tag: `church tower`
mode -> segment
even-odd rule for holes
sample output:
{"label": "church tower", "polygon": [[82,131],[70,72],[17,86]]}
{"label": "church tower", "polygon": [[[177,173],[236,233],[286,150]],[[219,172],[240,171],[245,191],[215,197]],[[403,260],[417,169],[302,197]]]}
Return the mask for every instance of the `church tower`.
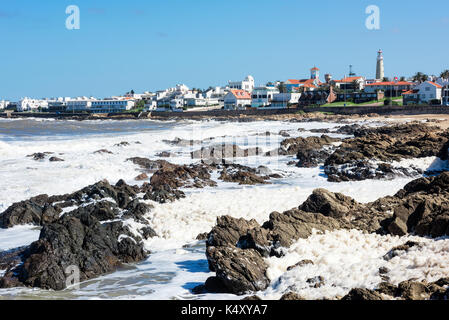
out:
{"label": "church tower", "polygon": [[382,50],[379,50],[378,53],[377,62],[376,75],[376,79],[380,80],[384,79],[385,75],[384,68],[384,63],[383,54]]}

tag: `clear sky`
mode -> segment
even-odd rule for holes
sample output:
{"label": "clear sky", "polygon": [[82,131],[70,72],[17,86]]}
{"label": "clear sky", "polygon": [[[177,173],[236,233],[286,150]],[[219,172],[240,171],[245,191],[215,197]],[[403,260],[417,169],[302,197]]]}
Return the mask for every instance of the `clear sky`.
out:
{"label": "clear sky", "polygon": [[[159,90],[180,83],[193,87],[207,88],[211,85],[225,85],[228,80],[239,80],[250,74],[255,77],[257,85],[271,81],[309,77],[309,69],[315,65],[321,69],[321,74],[330,73],[336,78],[344,77],[352,63],[355,73],[371,78],[375,76],[376,51],[381,48],[384,52],[386,76],[409,76],[419,71],[429,74],[438,74],[444,69],[449,69],[449,0],[422,1],[390,0],[319,0],[137,0],[117,1],[95,0],[17,0],[11,1],[1,0],[0,8],[0,99],[17,99],[24,96],[39,98],[45,97],[91,95],[99,97],[122,94],[132,89],[138,92]],[[81,12],[81,30],[67,30],[65,26],[67,5],[77,5]],[[366,15],[365,10],[368,5],[376,5],[380,8],[381,30],[368,30],[365,26]]]}

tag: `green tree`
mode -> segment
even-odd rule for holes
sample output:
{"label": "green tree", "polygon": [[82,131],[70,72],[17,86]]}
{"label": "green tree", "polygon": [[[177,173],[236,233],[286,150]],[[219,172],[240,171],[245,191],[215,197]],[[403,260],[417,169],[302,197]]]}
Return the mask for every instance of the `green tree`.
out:
{"label": "green tree", "polygon": [[284,82],[281,82],[278,87],[280,93],[287,93],[287,88]]}
{"label": "green tree", "polygon": [[440,77],[444,79],[449,79],[449,70],[445,70],[441,73]]}
{"label": "green tree", "polygon": [[429,76],[421,72],[418,72],[412,77],[413,81],[422,83],[423,82],[427,81],[429,77]]}

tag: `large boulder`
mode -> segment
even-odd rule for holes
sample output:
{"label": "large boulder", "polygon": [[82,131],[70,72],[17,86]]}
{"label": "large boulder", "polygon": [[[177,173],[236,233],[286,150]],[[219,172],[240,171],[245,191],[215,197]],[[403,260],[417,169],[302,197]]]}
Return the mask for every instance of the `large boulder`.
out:
{"label": "large boulder", "polygon": [[263,258],[257,251],[251,249],[245,250],[234,247],[209,247],[207,250],[207,256],[210,263],[214,265],[216,276],[227,290],[229,293],[238,294],[244,294],[250,292],[265,290],[269,285],[269,281],[266,275],[266,271],[268,267]]}
{"label": "large boulder", "polygon": [[[44,225],[38,241],[34,242],[20,254],[21,264],[8,269],[0,284],[4,286],[15,286],[19,283],[26,286],[57,290],[64,290],[67,285],[68,268],[77,268],[80,272],[80,280],[82,281],[113,271],[123,263],[128,263],[141,261],[147,256],[140,237],[134,234],[119,220],[119,213],[116,206],[110,203],[100,202],[96,204],[80,208],[64,215],[59,220]],[[107,222],[113,218],[113,222]]]}

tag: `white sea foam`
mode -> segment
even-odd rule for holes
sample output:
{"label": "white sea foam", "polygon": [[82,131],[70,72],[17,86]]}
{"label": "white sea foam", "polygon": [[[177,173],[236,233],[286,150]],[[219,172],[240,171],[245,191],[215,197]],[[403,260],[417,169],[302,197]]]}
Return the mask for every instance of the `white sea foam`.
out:
{"label": "white sea foam", "polygon": [[31,244],[31,243],[39,239],[40,229],[35,226],[26,225],[28,226],[18,226],[8,229],[0,229],[0,252]]}
{"label": "white sea foam", "polygon": [[[387,236],[368,234],[355,230],[339,230],[322,234],[316,233],[307,239],[301,239],[288,249],[288,254],[281,258],[271,258],[267,259],[269,266],[267,274],[273,285],[262,294],[269,299],[278,299],[284,292],[293,291],[307,299],[333,298],[347,294],[352,288],[360,288],[375,289],[382,280],[379,273],[379,268],[385,267],[392,271],[385,275],[390,277],[390,282],[394,284],[411,279],[431,281],[435,281],[449,274],[449,238],[436,240],[410,236],[403,237]],[[405,251],[388,261],[383,258],[392,248],[403,244],[408,241],[414,241],[422,243],[422,247],[417,246]],[[315,289],[313,284],[306,281],[320,276],[324,278],[324,285]],[[314,264],[309,264],[287,271],[288,267],[306,259],[314,262]]]}

